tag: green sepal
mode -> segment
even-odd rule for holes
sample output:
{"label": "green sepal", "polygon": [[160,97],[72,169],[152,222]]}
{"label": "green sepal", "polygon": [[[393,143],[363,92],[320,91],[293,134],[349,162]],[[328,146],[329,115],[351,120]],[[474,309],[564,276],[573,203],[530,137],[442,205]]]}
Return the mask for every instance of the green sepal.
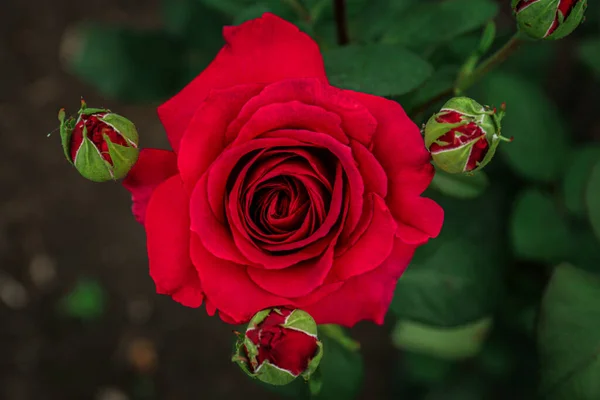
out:
{"label": "green sepal", "polygon": [[81,100],[81,104],[80,108],[78,112],[79,115],[84,115],[86,116],[101,113],[110,113],[110,110],[106,109],[98,108],[89,108],[88,109],[87,104],[83,98]]}
{"label": "green sepal", "polygon": [[314,356],[308,364],[307,369],[300,375],[307,381],[311,379],[314,375],[318,368],[323,356],[323,345],[321,341],[317,341],[317,350]]}
{"label": "green sepal", "polygon": [[105,182],[113,179],[112,167],[102,156],[99,150],[87,136],[87,129],[84,125],[83,132],[83,139],[80,147],[77,151],[74,163],[75,167],[79,171],[81,175],[90,180],[97,182]]}
{"label": "green sepal", "polygon": [[516,19],[520,30],[525,33],[530,37],[534,39],[545,39],[548,31],[554,22],[556,15],[560,0],[540,0],[524,8],[524,9],[516,13],[517,1],[513,8],[515,11]]}
{"label": "green sepal", "polygon": [[587,7],[587,0],[582,0],[575,5],[568,17],[565,19],[563,15],[559,11],[559,25],[557,29],[550,35],[546,39],[556,40],[563,38],[571,33],[583,22],[585,14]]}
{"label": "green sepal", "polygon": [[466,143],[460,147],[438,153],[432,153],[432,158],[437,167],[446,172],[453,174],[464,173],[473,147],[477,141],[482,139],[477,139]]}
{"label": "green sepal", "polygon": [[309,392],[312,397],[317,397],[321,392],[323,386],[324,380],[321,372],[318,368],[312,376],[311,377],[309,381],[308,379]]}
{"label": "green sepal", "polygon": [[[250,370],[249,365],[250,360],[246,357],[246,353],[244,351],[245,339],[245,335],[240,334],[237,341],[236,341],[234,354],[232,357],[232,362],[235,362],[241,368],[244,373],[253,378],[255,378],[255,374]],[[253,349],[255,353],[254,356],[255,358],[258,351],[252,342],[252,346],[250,346],[250,349]]]}
{"label": "green sepal", "polygon": [[139,154],[139,150],[137,147],[129,146],[124,146],[111,142],[109,136],[105,134],[103,135],[108,147],[112,162],[112,167],[113,179],[117,180],[125,177],[137,161]]}
{"label": "green sepal", "polygon": [[437,121],[438,114],[435,114],[430,118],[425,126],[424,133],[424,137],[426,148],[429,149],[432,144],[437,143],[441,145],[447,144],[445,142],[439,141],[439,138],[443,136],[450,131],[455,128],[468,124],[468,121],[465,121],[453,124],[445,123],[441,123]]}
{"label": "green sepal", "polygon": [[303,332],[311,336],[317,337],[317,325],[311,315],[299,309],[294,309],[291,313],[287,318],[284,324],[281,325],[282,327]]}
{"label": "green sepal", "polygon": [[70,148],[72,135],[76,122],[73,118],[66,118],[65,108],[61,108],[63,109],[59,110],[58,118],[60,122],[60,128],[59,128],[61,139],[61,143],[64,153],[66,159],[73,165],[73,160],[71,159]]}
{"label": "green sepal", "polygon": [[139,143],[139,136],[134,124],[129,120],[117,114],[112,113],[108,113],[98,119],[110,126],[133,146],[137,147]]}
{"label": "green sepal", "polygon": [[88,116],[90,115],[106,113],[110,113],[110,109],[93,108],[89,108],[85,107],[87,108],[80,109],[78,113],[80,115]]}
{"label": "green sepal", "polygon": [[279,368],[272,364],[268,361],[264,361],[255,371],[254,377],[259,380],[266,383],[273,385],[279,386],[286,385],[292,382],[298,376],[295,376],[290,372],[286,370]]}
{"label": "green sepal", "polygon": [[271,312],[273,310],[269,309],[265,309],[260,311],[253,316],[253,317],[249,322],[247,330],[256,329],[258,325],[264,321]]}
{"label": "green sepal", "polygon": [[442,107],[441,111],[455,111],[461,114],[473,117],[477,117],[486,111],[485,107],[476,101],[467,97],[461,96],[459,97],[454,97],[446,102]]}

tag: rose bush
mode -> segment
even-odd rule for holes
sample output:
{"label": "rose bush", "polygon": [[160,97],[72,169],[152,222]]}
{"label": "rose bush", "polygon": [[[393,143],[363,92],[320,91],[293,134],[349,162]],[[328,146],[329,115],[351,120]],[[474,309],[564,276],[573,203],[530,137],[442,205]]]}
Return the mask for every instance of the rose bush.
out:
{"label": "rose bush", "polygon": [[222,319],[231,323],[247,322],[257,311],[274,306],[302,307],[320,323],[334,323],[350,326],[365,318],[382,324],[397,281],[408,264],[416,247],[439,234],[444,212],[434,201],[420,196],[430,183],[434,172],[420,132],[396,101],[329,86],[317,43],[293,25],[269,13],[260,18],[222,30],[226,43],[215,59],[189,86],[157,109],[174,151],[145,149],[123,184],[132,192],[134,215],[145,226],[151,276],[159,293],[166,294],[186,306],[199,307],[203,301],[211,316],[218,310]]}

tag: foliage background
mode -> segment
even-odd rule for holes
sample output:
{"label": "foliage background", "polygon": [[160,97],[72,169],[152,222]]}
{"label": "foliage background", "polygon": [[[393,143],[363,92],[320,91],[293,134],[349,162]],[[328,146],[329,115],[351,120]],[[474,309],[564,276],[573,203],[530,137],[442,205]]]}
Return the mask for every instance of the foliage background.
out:
{"label": "foliage background", "polygon": [[[304,0],[317,24],[310,26],[305,13],[286,0],[94,0],[86,1],[2,0],[0,10],[0,230],[0,399],[236,399],[246,397],[279,398],[281,393],[270,392],[250,381],[229,362],[231,327],[155,294],[147,273],[143,230],[130,216],[128,194],[117,185],[100,185],[82,180],[63,158],[57,138],[45,138],[57,125],[56,112],[62,105],[74,110],[82,94],[90,105],[105,105],[132,119],[138,126],[145,147],[168,147],[154,107],[201,71],[221,45],[220,26],[249,19],[269,10],[295,22],[316,37],[325,53],[333,83],[395,97],[422,123],[435,108],[418,113],[419,105],[442,90],[475,47],[484,22],[495,16],[499,27],[495,48],[515,31],[507,1],[469,0],[424,1],[410,0],[348,0],[350,40],[357,45],[380,44],[366,49],[336,50],[335,26],[329,1]],[[402,278],[384,329],[364,322],[350,332],[362,345],[361,356],[330,343],[322,398],[341,399],[533,399],[540,388],[550,399],[600,399],[599,325],[600,303],[599,262],[600,142],[600,6],[591,1],[587,22],[568,38],[554,43],[530,43],[468,93],[483,103],[509,103],[504,135],[516,137],[486,170],[490,179],[481,176],[462,181],[439,175],[431,192],[446,208],[447,222],[441,237],[419,251],[410,270]]]}

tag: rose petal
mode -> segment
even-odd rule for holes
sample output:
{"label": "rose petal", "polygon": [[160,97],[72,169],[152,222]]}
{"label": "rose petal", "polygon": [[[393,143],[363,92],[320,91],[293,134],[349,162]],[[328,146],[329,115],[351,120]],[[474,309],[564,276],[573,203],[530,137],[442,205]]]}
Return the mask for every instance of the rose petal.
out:
{"label": "rose petal", "polygon": [[397,225],[393,217],[389,211],[383,199],[375,194],[371,194],[368,199],[368,202],[372,208],[372,217],[366,230],[344,254],[334,260],[333,268],[327,281],[346,280],[357,275],[363,274],[379,266],[388,258],[394,246],[395,234],[397,229]]}
{"label": "rose petal", "polygon": [[177,162],[175,153],[169,151],[157,149],[144,149],[140,151],[139,158],[122,183],[125,188],[132,194],[132,211],[136,220],[143,225],[149,200],[157,186],[164,181],[177,173]]}
{"label": "rose petal", "polygon": [[423,244],[428,238],[435,237],[439,234],[443,223],[443,210],[433,201],[418,197],[427,188],[433,178],[434,169],[430,162],[430,156],[424,145],[423,139],[417,126],[411,121],[398,103],[383,98],[356,92],[348,92],[364,104],[376,118],[378,122],[378,128],[373,140],[373,153],[387,174],[388,180],[388,194],[386,198],[386,203],[399,224],[398,229],[398,235],[409,243],[414,244]]}
{"label": "rose petal", "polygon": [[405,243],[412,244],[425,244],[429,238],[434,238],[438,236],[442,228],[444,216],[444,211],[437,203],[430,199],[426,198],[413,196],[414,197],[406,196],[394,204],[397,209],[401,210],[397,218],[398,225],[397,236],[402,239]]}
{"label": "rose petal", "polygon": [[356,161],[358,164],[358,168],[363,178],[365,185],[365,193],[375,193],[384,198],[387,194],[387,186],[388,182],[386,173],[372,153],[359,142],[352,140],[350,144]]}
{"label": "rose petal", "polygon": [[278,103],[297,102],[318,107],[335,114],[341,118],[341,126],[345,135],[362,143],[366,146],[370,146],[371,140],[377,126],[377,122],[366,107],[345,92],[316,79],[292,79],[275,83],[268,86],[257,96],[252,99],[244,106],[236,120],[232,122],[227,131],[227,142],[233,141],[238,135],[247,122],[263,107]]}
{"label": "rose petal", "polygon": [[250,260],[243,256],[234,242],[228,227],[215,216],[211,209],[208,199],[207,183],[208,177],[206,173],[196,185],[190,199],[190,212],[191,230],[197,234],[204,247],[216,256],[222,259],[245,265],[251,264]]}
{"label": "rose petal", "polygon": [[197,77],[175,96],[158,108],[159,116],[166,130],[172,147],[177,153],[180,141],[197,108],[204,100],[211,89],[220,89],[247,83],[260,83],[265,84],[291,78],[315,78],[327,83],[322,58],[318,46],[311,38],[292,24],[272,14],[266,13],[260,18],[249,21],[235,27],[225,27],[222,32],[227,43],[218,54],[213,62]]}
{"label": "rose petal", "polygon": [[306,295],[315,290],[318,286],[322,285],[333,264],[333,247],[331,244],[321,257],[314,260],[306,261],[284,269],[275,270],[271,270],[252,268],[248,268],[247,272],[251,279],[260,287],[275,295],[286,297],[298,297]]}
{"label": "rose petal", "polygon": [[364,184],[362,177],[359,172],[350,147],[343,145],[328,135],[320,133],[302,130],[281,129],[262,136],[266,139],[292,139],[329,150],[340,162],[344,170],[349,187],[348,188],[349,206],[347,218],[343,228],[342,237],[349,235],[355,228],[360,218],[362,211],[363,204]]}
{"label": "rose petal", "polygon": [[378,122],[377,129],[373,138],[373,146],[372,153],[386,172],[388,179],[388,190],[393,190],[392,185],[401,183],[401,190],[420,195],[429,185],[433,177],[433,169],[430,164],[430,154],[426,149],[419,128],[412,122],[398,103],[384,98],[357,92],[345,91],[366,106]]}
{"label": "rose petal", "polygon": [[188,201],[179,176],[173,176],[157,187],[149,203],[146,218],[147,245],[150,269],[150,274],[156,285],[157,293],[170,295],[173,299],[188,307],[198,307],[202,304],[203,295],[198,275],[190,259],[189,247],[190,239],[188,208]]}
{"label": "rose petal", "polygon": [[203,284],[203,289],[206,296],[219,311],[227,315],[229,320],[233,320],[239,323],[246,322],[258,311],[278,305],[285,305],[289,303],[287,299],[273,295],[257,286],[248,276],[245,267],[214,256],[204,247],[196,235],[192,234],[191,249],[191,257]]}
{"label": "rose petal", "polygon": [[[339,221],[343,199],[343,186],[342,171],[339,162],[336,166],[336,176],[331,196],[330,207],[327,211],[325,219],[313,234],[305,238],[292,243],[284,243],[276,245],[265,245],[264,248],[270,251],[288,251],[302,248],[309,245],[317,240],[326,236],[331,230],[335,224]],[[303,176],[297,179],[303,180]],[[310,188],[308,192],[312,192]]]}
{"label": "rose petal", "polygon": [[244,104],[262,90],[262,85],[248,84],[235,86],[227,89],[211,91],[206,99],[198,108],[194,115],[181,140],[181,147],[178,154],[178,167],[186,188],[190,192],[197,181],[224,149],[226,145],[224,138],[225,131],[230,122],[236,117]]}
{"label": "rose petal", "polygon": [[226,149],[214,162],[206,173],[208,176],[207,186],[208,192],[208,198],[212,211],[219,221],[225,222],[224,209],[224,201],[227,182],[232,179],[232,172],[242,158],[247,155],[257,150],[271,149],[277,147],[289,147],[301,145],[303,144],[294,138],[287,138],[268,139],[256,139],[238,146]]}
{"label": "rose petal", "polygon": [[405,244],[400,240],[396,238],[391,255],[377,268],[367,273],[348,279],[340,289],[312,304],[302,308],[311,315],[318,324],[338,324],[349,327],[363,320],[371,320],[378,324],[382,324],[392,299],[395,287],[398,279],[404,271],[409,263],[415,250],[415,246]]}
{"label": "rose petal", "polygon": [[327,111],[320,107],[304,104],[298,101],[291,101],[289,102],[277,103],[265,105],[256,111],[246,122],[239,132],[232,145],[234,145],[248,141],[272,130],[289,128],[294,129],[302,129],[329,134],[337,140],[344,144],[348,144],[348,139],[340,126],[341,120],[337,114]]}

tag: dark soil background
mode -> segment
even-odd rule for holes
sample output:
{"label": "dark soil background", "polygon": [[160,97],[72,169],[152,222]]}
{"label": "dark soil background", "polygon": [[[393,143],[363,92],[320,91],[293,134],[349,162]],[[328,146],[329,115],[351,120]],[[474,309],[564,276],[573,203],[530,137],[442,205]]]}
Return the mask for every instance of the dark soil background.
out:
{"label": "dark soil background", "polygon": [[[104,105],[106,100],[63,70],[59,56],[61,38],[65,29],[78,22],[92,19],[148,26],[158,24],[158,2],[154,0],[0,0],[0,205],[0,400],[91,399],[105,400],[150,399],[182,400],[207,399],[274,398],[245,377],[230,360],[233,329],[216,318],[209,318],[203,309],[188,309],[163,296],[156,295],[153,283],[148,275],[144,231],[131,217],[129,194],[118,184],[96,184],[82,179],[63,157],[57,132],[50,138],[45,136],[57,127],[56,113],[61,106],[76,111],[81,94],[92,106]],[[71,318],[60,311],[60,302],[83,279],[96,280],[106,293],[104,312],[100,317],[87,321]],[[356,330],[359,339],[363,338],[368,375],[369,398],[381,398],[386,391],[380,371],[384,367],[388,336],[385,330],[366,324]],[[145,147],[169,147],[153,106],[141,107],[110,101],[110,107],[134,121],[143,137]]]}
{"label": "dark soil background", "polygon": [[[156,399],[176,400],[207,399],[275,398],[246,378],[230,360],[232,327],[206,315],[204,309],[188,309],[163,296],[156,295],[153,283],[148,275],[144,231],[131,217],[129,194],[118,184],[96,184],[82,179],[63,157],[57,132],[48,139],[47,134],[57,127],[56,111],[63,106],[75,111],[82,94],[91,106],[103,106],[107,100],[63,70],[59,54],[61,38],[66,28],[85,20],[112,21],[150,28],[158,23],[158,0],[0,0],[0,400],[90,399],[99,400]],[[561,57],[551,67],[555,72],[547,87],[559,104],[568,107],[582,137],[597,137],[600,127],[593,111],[597,106],[597,98],[586,101],[597,89],[597,85],[573,85],[570,41],[559,43]],[[388,330],[366,323],[352,330],[355,336],[362,343],[367,373],[362,399],[387,399],[396,353],[389,342]],[[99,283],[105,296],[104,307],[96,318],[78,319],[61,312],[61,301],[83,278]],[[156,115],[154,106],[133,106],[110,100],[110,107],[134,121],[143,137],[145,147],[167,147],[166,137]]]}

